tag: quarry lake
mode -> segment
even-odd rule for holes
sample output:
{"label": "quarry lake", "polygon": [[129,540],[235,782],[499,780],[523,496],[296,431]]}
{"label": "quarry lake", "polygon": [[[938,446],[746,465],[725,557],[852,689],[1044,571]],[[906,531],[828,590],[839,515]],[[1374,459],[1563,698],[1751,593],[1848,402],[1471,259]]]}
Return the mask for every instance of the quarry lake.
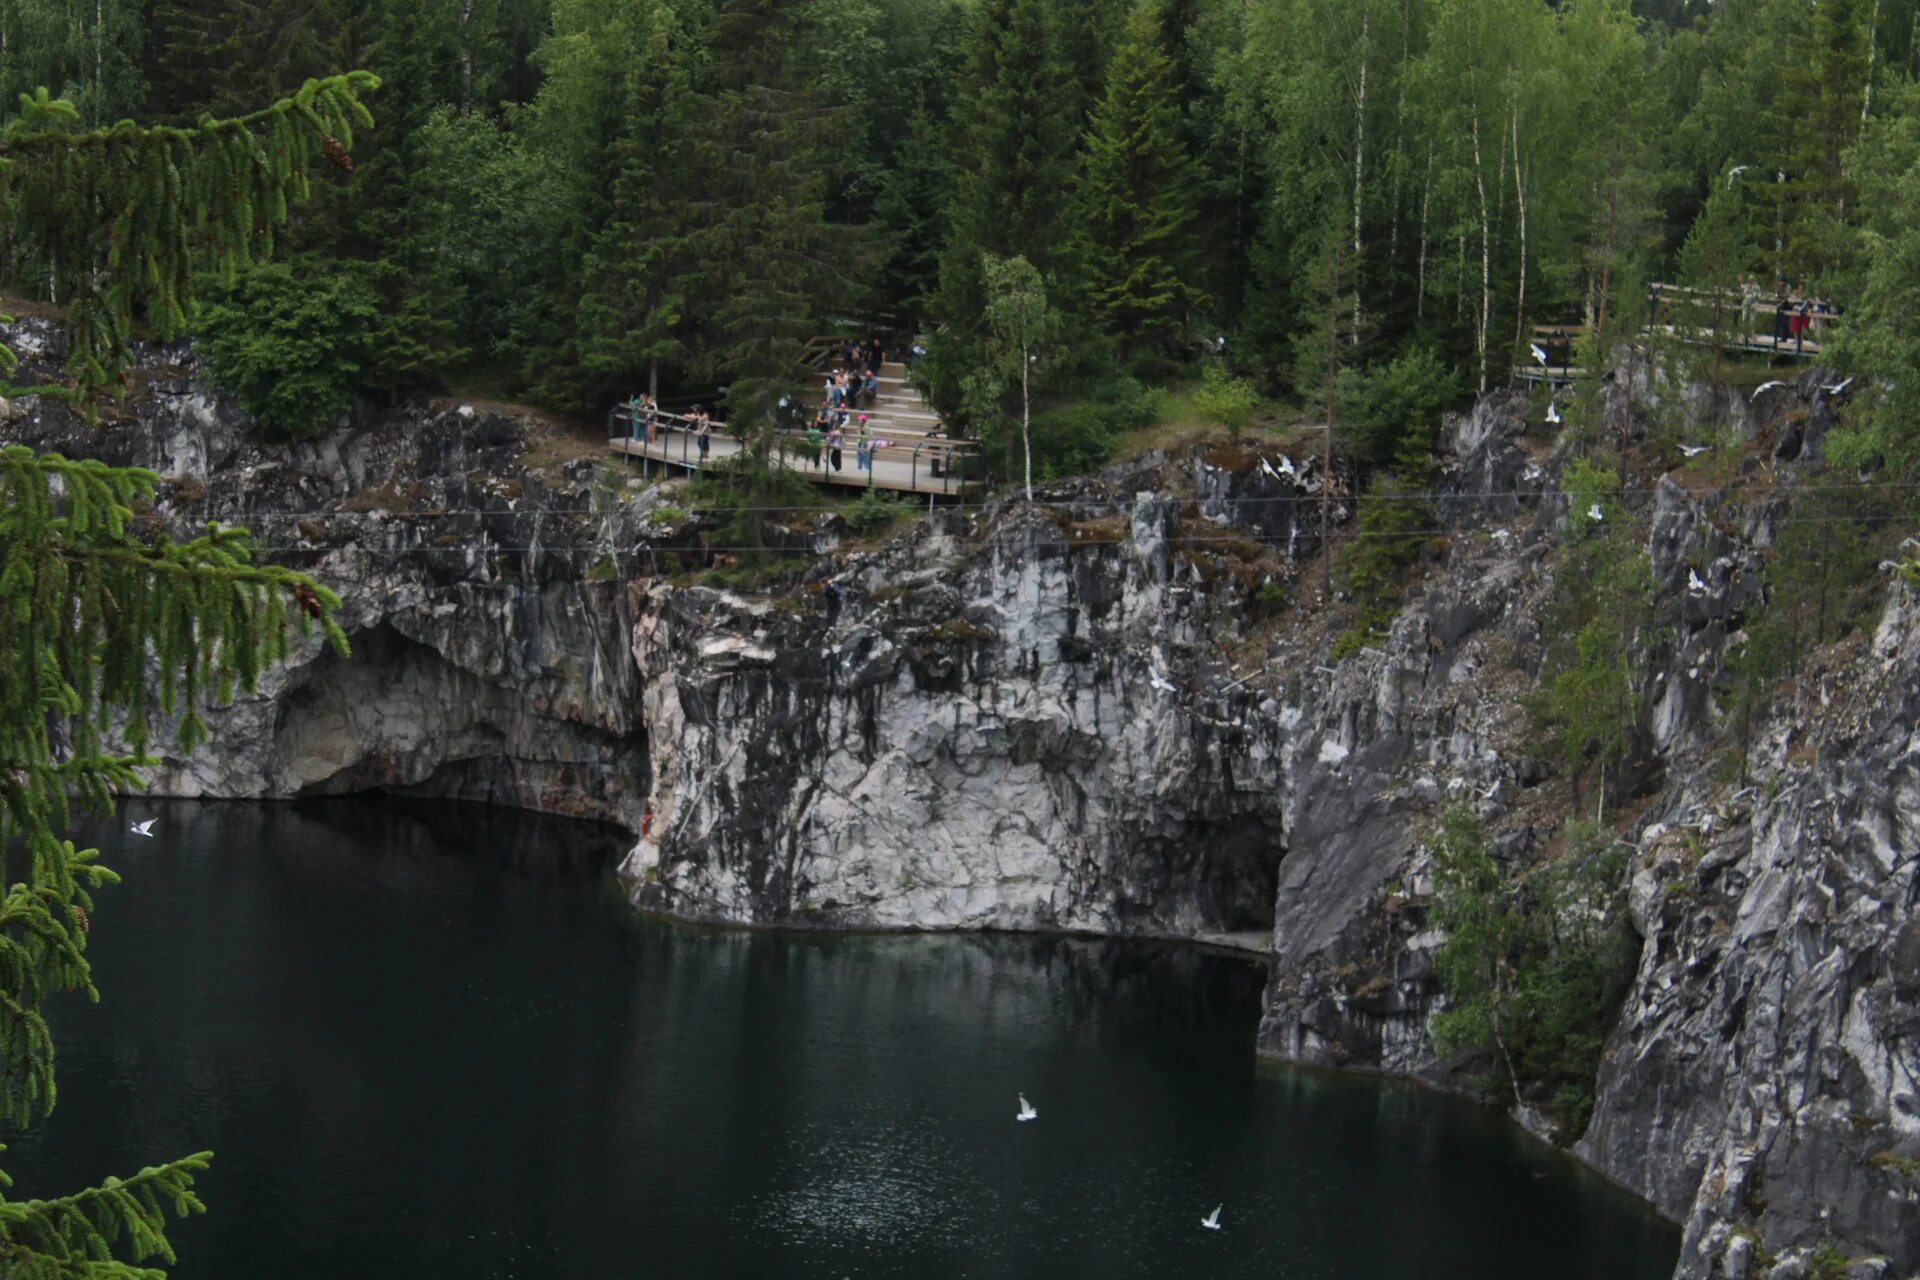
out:
{"label": "quarry lake", "polygon": [[[608,870],[620,840],[604,830],[475,807],[332,801],[300,806],[142,802],[81,832],[126,879],[101,895],[91,946],[103,1003],[58,1002],[60,1103],[52,1119],[8,1142],[15,1197],[48,1195],[202,1148],[217,1154],[200,1187],[210,1211],[177,1229],[177,1280],[489,1277],[565,1280],[640,1277],[1325,1277],[1329,1280],[1661,1280],[1672,1272],[1679,1233],[1637,1202],[1473,1105],[1394,1082],[1278,1068],[1251,1053],[1264,974],[1256,963],[1181,946],[1002,936],[824,936],[699,930],[635,917]],[[160,818],[153,840],[124,835],[126,816]],[[1021,1091],[1040,1112],[1033,1124],[1014,1121]],[[1220,1203],[1223,1231],[1199,1226]]]}

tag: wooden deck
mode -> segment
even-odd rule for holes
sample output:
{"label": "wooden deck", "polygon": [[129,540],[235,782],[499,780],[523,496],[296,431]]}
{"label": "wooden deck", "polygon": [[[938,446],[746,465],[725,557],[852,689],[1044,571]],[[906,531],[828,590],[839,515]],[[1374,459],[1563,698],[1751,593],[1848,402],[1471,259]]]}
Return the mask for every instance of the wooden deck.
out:
{"label": "wooden deck", "polygon": [[[974,449],[970,442],[920,439],[892,442],[876,451],[870,471],[859,469],[853,440],[842,447],[842,469],[832,470],[824,447],[816,460],[807,456],[812,450],[803,435],[788,435],[782,438],[778,464],[816,483],[840,488],[867,489],[940,497],[965,497],[985,492],[987,487],[981,480],[962,478],[974,469]],[[716,430],[711,435],[708,457],[701,458],[696,434],[678,427],[655,424],[647,440],[614,436],[607,441],[612,453],[641,461],[643,469],[655,465],[693,472],[743,452],[742,443]]]}

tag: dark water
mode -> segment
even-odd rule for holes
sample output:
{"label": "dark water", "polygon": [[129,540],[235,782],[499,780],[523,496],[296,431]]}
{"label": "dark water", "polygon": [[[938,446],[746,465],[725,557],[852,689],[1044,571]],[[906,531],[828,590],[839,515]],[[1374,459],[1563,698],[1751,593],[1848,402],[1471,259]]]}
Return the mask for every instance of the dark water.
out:
{"label": "dark water", "polygon": [[[162,818],[155,841],[96,832],[127,883],[104,896],[93,937],[102,1006],[63,1005],[60,1109],[4,1156],[20,1196],[52,1192],[206,1146],[218,1154],[201,1187],[212,1212],[177,1231],[178,1278],[465,1277],[1261,1277],[1656,1280],[1670,1274],[1678,1235],[1642,1207],[1473,1107],[1406,1086],[1260,1066],[1250,1052],[1261,978],[1253,964],[1178,948],[1005,938],[821,938],[696,931],[633,919],[609,887],[598,832],[461,807],[405,810],[344,801],[321,808],[140,804]],[[1016,1090],[1035,1101],[1039,1121],[1015,1123]],[[1225,1231],[1202,1231],[1199,1217],[1221,1201]]]}

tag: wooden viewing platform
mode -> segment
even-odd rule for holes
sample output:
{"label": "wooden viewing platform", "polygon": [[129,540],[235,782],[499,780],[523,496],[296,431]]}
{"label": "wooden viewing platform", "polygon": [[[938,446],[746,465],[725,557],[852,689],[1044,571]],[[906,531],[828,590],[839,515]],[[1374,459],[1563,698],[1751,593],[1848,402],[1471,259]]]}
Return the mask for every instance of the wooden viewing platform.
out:
{"label": "wooden viewing platform", "polygon": [[[1809,329],[1798,337],[1779,338],[1772,331],[1752,332],[1753,323],[1764,318],[1771,327],[1777,305],[1731,293],[1722,293],[1657,283],[1650,288],[1655,314],[1641,332],[1647,336],[1662,335],[1690,345],[1716,346],[1729,354],[1763,355],[1770,366],[1777,359],[1816,360],[1824,353],[1822,342],[1812,335],[1830,330],[1841,318],[1831,310],[1809,313]],[[1544,324],[1534,326],[1531,346],[1547,355],[1545,363],[1538,358],[1513,366],[1512,379],[1526,385],[1547,384],[1554,391],[1591,372],[1572,363],[1573,345],[1589,328],[1578,324]],[[1699,323],[1675,324],[1671,312],[1676,305],[1694,313]],[[1728,331],[1717,334],[1710,317],[1717,307]]]}
{"label": "wooden viewing platform", "polygon": [[[978,478],[977,445],[971,441],[872,433],[870,439],[887,443],[874,451],[870,470],[858,467],[857,434],[844,432],[841,469],[833,470],[825,443],[815,450],[805,432],[783,431],[776,435],[776,463],[819,485],[961,498],[985,492],[987,485]],[[745,444],[716,424],[710,431],[708,456],[701,458],[698,433],[685,416],[657,412],[644,433],[626,408],[614,410],[610,426],[627,428],[624,434],[610,433],[608,447],[614,454],[693,472],[743,453]]]}
{"label": "wooden viewing platform", "polygon": [[[849,423],[843,430],[842,466],[834,470],[824,441],[816,448],[806,430],[781,430],[776,440],[778,464],[821,485],[957,498],[984,492],[976,442],[946,438],[940,418],[909,383],[907,366],[891,360],[878,367],[874,397],[863,406],[848,405]],[[654,463],[691,471],[739,455],[746,447],[721,424],[712,424],[707,458],[700,456],[697,425],[686,416],[656,411],[641,422],[629,405],[621,405],[609,415],[609,448],[616,454],[640,459],[644,469]],[[824,370],[851,339],[824,337],[810,340],[800,363]],[[873,452],[870,470],[858,465],[858,443],[863,433],[870,442],[884,442]]]}

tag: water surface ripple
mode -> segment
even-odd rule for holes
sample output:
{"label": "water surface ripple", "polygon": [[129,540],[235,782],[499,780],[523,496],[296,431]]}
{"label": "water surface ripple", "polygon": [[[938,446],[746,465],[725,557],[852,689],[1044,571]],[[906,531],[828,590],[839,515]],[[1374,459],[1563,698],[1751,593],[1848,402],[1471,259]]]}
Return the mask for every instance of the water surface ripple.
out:
{"label": "water surface ripple", "polygon": [[[600,830],[467,807],[333,801],[318,805],[134,804],[161,819],[156,840],[122,837],[124,819],[88,831],[127,880],[103,894],[92,945],[103,1004],[62,1003],[59,1110],[4,1155],[20,1196],[47,1194],[201,1147],[217,1152],[202,1189],[212,1211],[179,1230],[177,1280],[485,1277],[568,1280],[634,1277],[1290,1277],[1296,1280],[1663,1280],[1672,1269],[1678,1234],[1640,1205],[1480,1109],[1403,1084],[1262,1066],[1251,1053],[1262,975],[1253,964],[1180,947],[1006,937],[832,937],[698,930],[634,918],[604,870],[613,844]],[[1013,1121],[1020,1090],[1040,1109],[1035,1123]],[[1198,1219],[1223,1201],[1225,1230],[1205,1232]]]}

